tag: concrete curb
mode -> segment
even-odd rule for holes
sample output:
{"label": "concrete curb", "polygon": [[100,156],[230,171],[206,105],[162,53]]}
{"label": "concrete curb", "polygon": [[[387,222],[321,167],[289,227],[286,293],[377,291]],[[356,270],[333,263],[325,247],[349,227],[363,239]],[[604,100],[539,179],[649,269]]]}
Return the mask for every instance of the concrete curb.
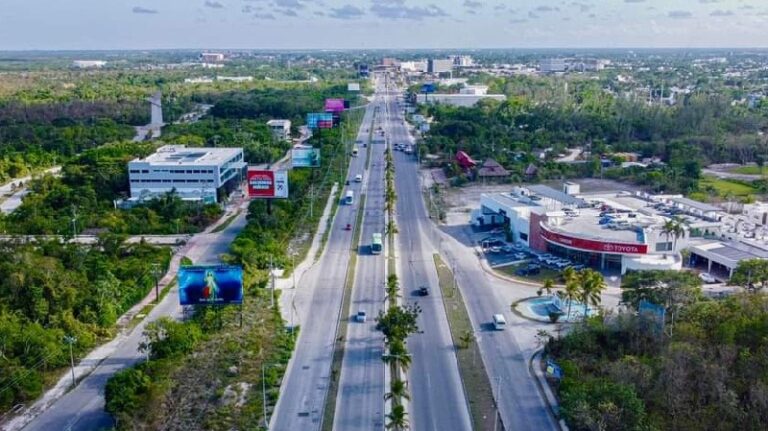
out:
{"label": "concrete curb", "polygon": [[529,361],[529,369],[535,378],[536,385],[546,401],[549,407],[550,413],[555,422],[559,427],[561,431],[570,431],[564,419],[560,417],[559,412],[560,408],[557,399],[547,381],[543,371],[539,365],[540,360],[542,359],[543,349],[540,349],[533,354]]}

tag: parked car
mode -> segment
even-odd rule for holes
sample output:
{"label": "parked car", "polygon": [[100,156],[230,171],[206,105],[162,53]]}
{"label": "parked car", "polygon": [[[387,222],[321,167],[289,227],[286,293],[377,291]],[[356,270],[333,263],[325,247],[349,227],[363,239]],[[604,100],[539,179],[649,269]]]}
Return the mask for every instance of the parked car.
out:
{"label": "parked car", "polygon": [[357,322],[364,323],[366,322],[367,318],[366,312],[363,310],[359,310],[355,316],[355,319]]}
{"label": "parked car", "polygon": [[501,251],[501,247],[497,246],[493,246],[489,248],[489,251],[492,253],[500,253]]}
{"label": "parked car", "polygon": [[704,283],[710,284],[717,283],[718,281],[715,277],[708,273],[701,273],[700,272],[699,277]]}
{"label": "parked car", "polygon": [[[511,253],[515,250],[512,246],[506,245],[504,246],[502,246],[501,249],[504,253]],[[514,255],[517,256],[517,255],[518,254]]]}
{"label": "parked car", "polygon": [[513,256],[514,258],[518,260],[522,260],[527,258],[527,255],[524,253],[515,253]]}

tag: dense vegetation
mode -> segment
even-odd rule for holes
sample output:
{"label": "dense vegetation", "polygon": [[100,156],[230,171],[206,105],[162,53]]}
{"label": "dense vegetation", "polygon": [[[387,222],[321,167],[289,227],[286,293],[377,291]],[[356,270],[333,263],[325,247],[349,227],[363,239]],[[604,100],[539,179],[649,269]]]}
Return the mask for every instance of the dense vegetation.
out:
{"label": "dense vegetation", "polygon": [[[426,151],[451,155],[462,149],[478,160],[492,157],[511,170],[515,179],[523,179],[526,166],[533,162],[540,170],[538,177],[592,176],[601,174],[599,156],[622,152],[638,152],[643,157],[659,157],[670,165],[641,172],[613,172],[614,177],[627,177],[660,191],[675,192],[696,191],[699,165],[713,162],[748,162],[764,157],[767,141],[757,133],[768,131],[768,111],[731,105],[731,100],[720,94],[690,94],[672,106],[655,104],[648,107],[646,100],[618,97],[604,90],[598,82],[582,79],[515,77],[486,80],[492,90],[509,96],[506,102],[482,101],[475,107],[461,108],[439,105],[420,108],[435,121],[424,142]],[[581,147],[591,152],[591,156],[581,165],[553,164],[552,160],[566,148]]]}
{"label": "dense vegetation", "polygon": [[768,295],[742,293],[717,301],[701,299],[700,282],[693,273],[655,272],[633,274],[624,281],[625,299],[634,311],[640,299],[653,300],[666,310],[666,324],[663,328],[645,314],[626,313],[594,317],[559,339],[551,339],[546,350],[563,367],[564,377],[558,387],[563,415],[573,430],[673,430],[759,430],[768,426]]}
{"label": "dense vegetation", "polygon": [[157,269],[164,273],[170,259],[168,250],[143,244],[123,245],[118,237],[104,236],[97,246],[64,245],[57,242],[30,244],[0,243],[0,411],[5,411],[14,405],[32,400],[40,394],[45,384],[58,377],[58,369],[69,365],[69,353],[64,336],[75,336],[77,340],[73,347],[77,356],[91,348],[100,340],[111,335],[116,319],[149,291],[154,284],[153,264],[158,264]]}
{"label": "dense vegetation", "polygon": [[48,175],[32,182],[29,188],[31,192],[16,211],[4,218],[0,218],[0,227],[8,233],[31,234],[58,234],[69,235],[82,232],[87,229],[106,229],[113,233],[126,234],[163,234],[197,232],[221,215],[221,209],[215,205],[201,205],[183,202],[178,196],[172,193],[164,197],[128,210],[115,209],[114,199],[129,196],[127,162],[136,157],[143,157],[154,151],[155,145],[148,143],[113,143],[89,150],[64,165],[61,178]]}

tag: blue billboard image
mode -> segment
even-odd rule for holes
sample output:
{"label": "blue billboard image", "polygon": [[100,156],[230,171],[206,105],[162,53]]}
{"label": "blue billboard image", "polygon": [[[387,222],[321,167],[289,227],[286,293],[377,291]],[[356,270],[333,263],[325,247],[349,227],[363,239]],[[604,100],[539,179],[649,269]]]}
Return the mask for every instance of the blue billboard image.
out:
{"label": "blue billboard image", "polygon": [[179,298],[181,305],[211,305],[242,304],[243,298],[243,271],[241,266],[218,266],[181,266],[178,273]]}

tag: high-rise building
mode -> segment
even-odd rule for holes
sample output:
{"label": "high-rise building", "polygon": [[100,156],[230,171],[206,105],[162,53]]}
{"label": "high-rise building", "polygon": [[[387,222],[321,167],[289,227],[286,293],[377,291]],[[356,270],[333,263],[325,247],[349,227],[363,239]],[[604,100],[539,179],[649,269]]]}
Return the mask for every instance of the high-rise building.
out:
{"label": "high-rise building", "polygon": [[454,64],[453,59],[429,59],[428,62],[427,72],[435,74],[451,72]]}
{"label": "high-rise building", "polygon": [[539,69],[541,73],[554,73],[565,72],[567,68],[565,59],[559,58],[549,58],[547,59],[542,59],[540,62],[540,69]]}

